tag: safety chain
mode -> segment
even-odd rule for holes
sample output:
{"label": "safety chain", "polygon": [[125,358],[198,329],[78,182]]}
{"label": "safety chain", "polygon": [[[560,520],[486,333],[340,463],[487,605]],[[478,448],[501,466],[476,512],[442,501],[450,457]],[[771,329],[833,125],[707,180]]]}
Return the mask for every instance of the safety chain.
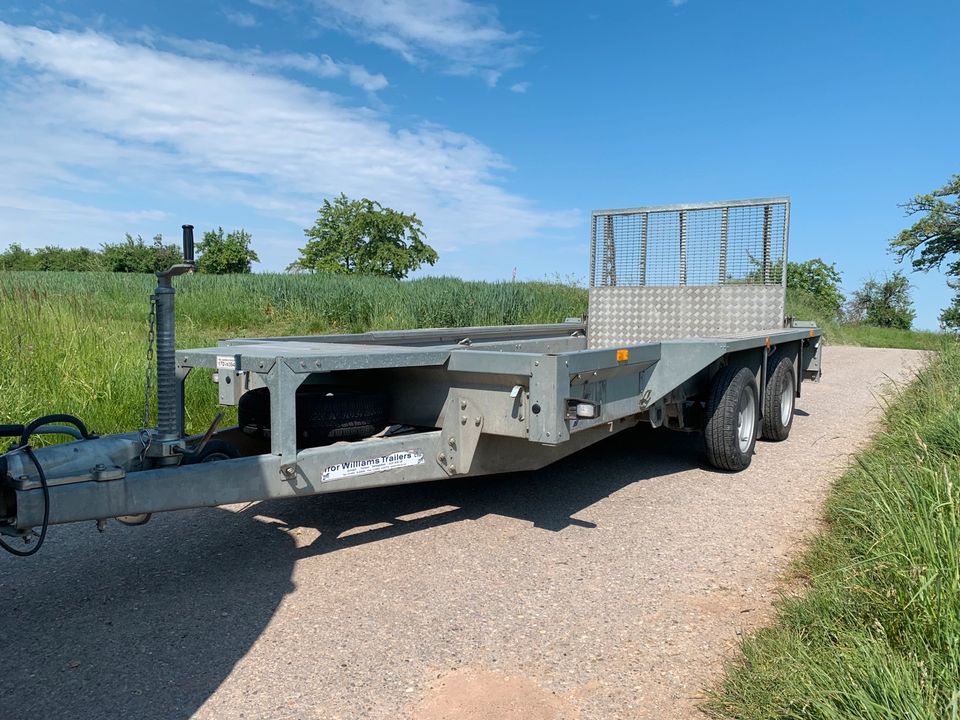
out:
{"label": "safety chain", "polygon": [[151,295],[150,300],[150,310],[148,316],[148,327],[146,357],[145,391],[144,404],[143,426],[144,431],[150,427],[151,415],[151,392],[153,384],[154,362],[155,331],[156,317],[156,295]]}

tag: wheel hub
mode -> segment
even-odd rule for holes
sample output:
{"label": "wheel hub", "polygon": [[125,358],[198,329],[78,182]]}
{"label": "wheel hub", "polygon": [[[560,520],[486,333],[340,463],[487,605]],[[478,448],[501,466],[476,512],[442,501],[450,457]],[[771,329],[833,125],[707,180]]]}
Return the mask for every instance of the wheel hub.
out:
{"label": "wheel hub", "polygon": [[738,417],[737,436],[739,448],[742,453],[748,453],[756,433],[756,404],[753,392],[751,388],[746,388],[741,395],[738,411]]}

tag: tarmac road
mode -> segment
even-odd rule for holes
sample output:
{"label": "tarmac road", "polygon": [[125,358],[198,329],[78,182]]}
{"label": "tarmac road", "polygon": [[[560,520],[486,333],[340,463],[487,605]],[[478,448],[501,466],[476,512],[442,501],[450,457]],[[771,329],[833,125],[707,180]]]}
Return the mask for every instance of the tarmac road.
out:
{"label": "tarmac road", "polygon": [[820,505],[832,480],[876,425],[879,392],[893,380],[904,381],[923,358],[914,351],[827,347],[823,382],[804,384],[790,441],[761,444],[749,470],[728,475],[706,468],[697,436],[660,432],[625,432],[542,471],[156,516],[145,528],[125,528],[113,522],[102,536],[89,523],[52,528],[41,554],[29,559],[0,556],[0,716],[7,718],[464,718],[682,718],[699,716],[696,705],[743,632],[768,619],[779,576],[801,543],[817,528]]}

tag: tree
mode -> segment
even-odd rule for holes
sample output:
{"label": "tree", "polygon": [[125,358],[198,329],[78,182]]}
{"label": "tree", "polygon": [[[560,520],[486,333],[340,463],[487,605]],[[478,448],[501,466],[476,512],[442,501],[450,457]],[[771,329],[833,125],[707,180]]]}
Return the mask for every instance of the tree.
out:
{"label": "tree", "polygon": [[202,240],[197,245],[197,250],[200,254],[197,263],[198,272],[212,274],[245,274],[251,272],[251,262],[260,262],[257,255],[250,247],[252,236],[243,229],[231,232],[224,236],[223,228],[219,227],[216,231],[211,230],[204,233]]}
{"label": "tree", "polygon": [[300,257],[289,269],[317,272],[370,274],[401,279],[425,263],[432,265],[438,260],[437,252],[423,241],[422,222],[413,214],[404,214],[368,199],[351,200],[342,194],[332,202],[325,199],[314,226],[305,230],[308,242],[300,251]]}
{"label": "tree", "polygon": [[801,263],[793,262],[787,262],[787,287],[805,294],[811,303],[832,319],[839,319],[845,298],[840,289],[841,273],[836,269],[835,264],[828,264],[818,257]]}
{"label": "tree", "polygon": [[43,271],[97,271],[103,269],[101,255],[95,251],[85,248],[62,248],[55,246],[46,246],[35,251],[33,255],[33,260],[35,264],[35,269]]}
{"label": "tree", "polygon": [[174,244],[164,244],[161,234],[155,234],[152,245],[147,245],[139,234],[135,239],[131,234],[125,233],[125,242],[113,244],[102,244],[103,263],[106,270],[117,272],[152,273],[163,271],[175,264],[183,262],[182,251]]}
{"label": "tree", "polygon": [[955,295],[950,306],[944,309],[941,313],[939,317],[940,324],[943,329],[956,331],[960,330],[960,283],[948,281],[948,285],[955,290]]}
{"label": "tree", "polygon": [[5,252],[0,253],[0,270],[21,271],[97,271],[103,269],[101,255],[95,251],[85,248],[63,248],[49,245],[33,251],[22,248],[18,243],[12,243]]}
{"label": "tree", "polygon": [[872,279],[867,281],[860,290],[855,291],[848,306],[847,317],[850,322],[882,327],[910,329],[916,314],[909,293],[910,286],[906,277],[899,271],[881,281]]}
{"label": "tree", "polygon": [[[910,256],[914,271],[928,271],[942,266],[944,262],[948,263],[944,273],[960,279],[960,175],[955,175],[944,187],[927,194],[918,195],[902,205],[908,216],[924,213],[923,217],[908,229],[902,231],[890,241],[891,249],[901,261]],[[940,320],[944,327],[960,328],[960,291],[953,298],[952,305],[941,313]],[[952,287],[957,288],[956,283],[951,283]]]}
{"label": "tree", "polygon": [[35,259],[31,250],[22,248],[18,243],[13,243],[2,253],[0,253],[0,270],[15,271],[22,271],[37,270],[37,265]]}

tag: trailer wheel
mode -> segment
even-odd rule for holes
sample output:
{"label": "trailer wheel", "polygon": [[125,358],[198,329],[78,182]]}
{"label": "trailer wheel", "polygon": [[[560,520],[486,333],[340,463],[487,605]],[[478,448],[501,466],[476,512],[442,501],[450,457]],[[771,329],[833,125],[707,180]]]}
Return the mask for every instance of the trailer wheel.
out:
{"label": "trailer wheel", "polygon": [[[299,447],[310,447],[342,440],[357,440],[372,436],[387,425],[387,397],[383,393],[362,391],[321,385],[302,385],[296,392],[296,416]],[[248,434],[266,436],[270,429],[270,414],[269,395],[266,389],[257,389],[243,395],[238,405],[238,418],[241,429]]]}
{"label": "trailer wheel", "polygon": [[792,426],[796,391],[793,364],[789,359],[784,357],[780,359],[768,376],[767,386],[764,398],[764,409],[761,427],[761,434],[764,439],[774,441],[782,441],[788,437]]}
{"label": "trailer wheel", "polygon": [[200,452],[194,455],[188,456],[186,464],[197,464],[232,459],[240,457],[240,451],[231,443],[221,440],[209,440]]}
{"label": "trailer wheel", "polygon": [[728,366],[718,372],[714,378],[706,406],[706,421],[704,435],[707,458],[711,465],[723,470],[740,471],[749,466],[755,447],[758,409],[757,391],[753,372],[748,368]]}

